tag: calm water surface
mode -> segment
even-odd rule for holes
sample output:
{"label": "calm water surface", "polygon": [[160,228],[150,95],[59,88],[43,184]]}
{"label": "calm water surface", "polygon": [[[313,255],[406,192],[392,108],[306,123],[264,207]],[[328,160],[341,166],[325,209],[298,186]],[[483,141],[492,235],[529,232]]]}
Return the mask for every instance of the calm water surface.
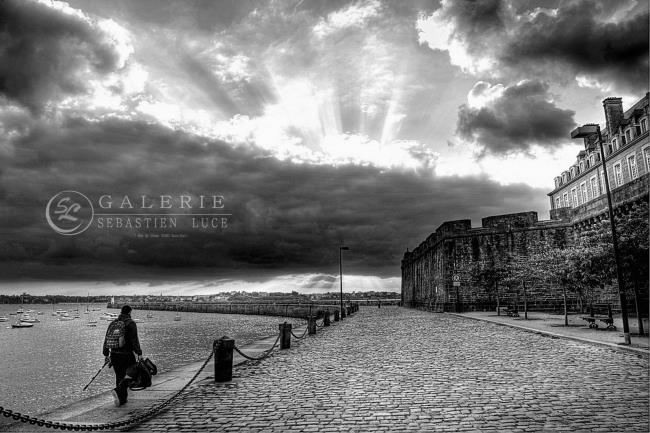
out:
{"label": "calm water surface", "polygon": [[[89,309],[98,308],[102,310],[84,314],[87,305],[67,304],[57,304],[54,308],[67,310],[72,317],[75,309],[79,308],[80,318],[72,321],[60,321],[52,315],[53,307],[45,305],[23,305],[24,310],[43,311],[43,315],[31,315],[41,320],[31,328],[12,329],[10,324],[17,317],[8,315],[16,312],[20,305],[0,304],[0,315],[10,318],[11,322],[0,322],[0,406],[23,413],[35,414],[67,404],[111,389],[114,385],[114,375],[112,369],[106,368],[86,391],[81,390],[103,364],[102,347],[104,335],[109,322],[98,318],[101,312],[118,310],[107,310],[104,305],[91,305]],[[204,360],[209,356],[213,341],[224,335],[234,338],[239,346],[278,332],[278,324],[285,320],[279,317],[211,314],[207,313],[181,313],[181,321],[172,320],[177,313],[152,311],[154,318],[146,318],[147,311],[133,310],[132,318],[140,320],[137,324],[143,355],[152,359],[161,373],[195,361]],[[96,327],[86,326],[91,319],[99,321]],[[286,319],[294,322],[298,319]]]}

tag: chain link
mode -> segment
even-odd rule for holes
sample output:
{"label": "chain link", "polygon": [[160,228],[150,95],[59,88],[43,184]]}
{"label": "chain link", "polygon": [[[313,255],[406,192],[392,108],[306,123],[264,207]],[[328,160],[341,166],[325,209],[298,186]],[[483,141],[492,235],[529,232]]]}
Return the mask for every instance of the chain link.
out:
{"label": "chain link", "polygon": [[254,357],[247,355],[240,350],[237,346],[234,346],[234,350],[246,359],[256,361],[262,360],[266,358],[271,354],[273,350],[277,345],[281,335],[279,333],[274,343],[271,348],[266,350],[261,353],[264,354],[258,357]]}
{"label": "chain link", "polygon": [[307,327],[304,332],[301,336],[297,336],[293,331],[291,331],[291,335],[297,339],[301,339],[305,338],[308,331],[308,327]]}

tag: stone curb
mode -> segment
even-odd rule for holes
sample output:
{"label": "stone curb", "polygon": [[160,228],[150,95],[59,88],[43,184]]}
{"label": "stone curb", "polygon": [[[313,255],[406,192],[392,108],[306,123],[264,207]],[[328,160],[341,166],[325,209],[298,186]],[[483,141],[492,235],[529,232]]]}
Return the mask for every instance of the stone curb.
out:
{"label": "stone curb", "polygon": [[444,314],[446,314],[467,319],[486,322],[518,329],[528,332],[540,334],[558,338],[562,338],[590,344],[599,345],[615,350],[619,350],[631,352],[637,354],[643,355],[646,357],[650,357],[650,352],[644,349],[594,340],[561,334],[529,327],[492,320],[481,317],[468,316],[458,313],[448,313],[450,312]]}

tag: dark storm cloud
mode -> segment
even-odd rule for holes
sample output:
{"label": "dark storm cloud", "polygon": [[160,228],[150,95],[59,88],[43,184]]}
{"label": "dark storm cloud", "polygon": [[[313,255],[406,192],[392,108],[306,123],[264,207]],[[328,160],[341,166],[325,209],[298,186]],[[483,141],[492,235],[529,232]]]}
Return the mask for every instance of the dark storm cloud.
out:
{"label": "dark storm cloud", "polygon": [[[569,132],[575,124],[573,119],[574,111],[559,109],[550,99],[548,84],[537,81],[525,81],[504,89],[501,95],[480,108],[474,108],[466,104],[461,106],[458,113],[457,130],[458,134],[465,139],[474,140],[484,147],[484,153],[503,154],[529,150],[532,144],[538,144],[549,147],[559,146],[566,141]],[[488,83],[480,82],[470,91],[470,97],[479,98],[491,89]]]}
{"label": "dark storm cloud", "polygon": [[492,65],[485,71],[485,65],[478,68],[477,76],[484,73],[504,79],[510,78],[516,80],[532,76],[556,80],[565,83],[573,81],[577,75],[583,75],[614,86],[620,91],[645,92],[647,85],[649,16],[647,2],[638,1],[610,2],[599,0],[548,1],[463,0],[443,2],[443,7],[435,13],[436,25],[452,24],[451,37],[461,43],[476,65],[487,59]]}
{"label": "dark storm cloud", "polygon": [[565,64],[576,72],[598,77],[601,81],[618,82],[626,89],[641,91],[647,88],[648,73],[649,29],[649,15],[646,8],[645,13],[627,17],[618,22],[603,22],[597,19],[603,8],[602,2],[587,0],[560,7],[555,17],[540,12],[533,20],[522,25],[506,46],[501,56],[504,63],[517,67],[525,67],[543,62]]}
{"label": "dark storm cloud", "polygon": [[78,73],[86,67],[99,73],[111,71],[117,66],[118,56],[112,47],[95,28],[78,16],[66,14],[33,1],[4,0],[0,2],[0,93],[17,101],[35,111],[39,111],[46,102],[57,99],[61,95],[77,94],[85,91],[85,83]]}
{"label": "dark storm cloud", "polygon": [[[293,271],[330,271],[337,258],[337,246],[343,241],[354,249],[347,259],[356,272],[368,271],[385,275],[397,275],[401,256],[407,247],[413,248],[442,222],[449,219],[474,218],[477,222],[482,216],[547,207],[544,191],[521,185],[501,186],[482,177],[433,178],[431,174],[353,166],[313,166],[282,161],[267,156],[257,149],[239,148],[147,124],[116,120],[97,122],[74,120],[54,129],[42,124],[15,144],[16,153],[2,163],[0,180],[7,192],[0,200],[2,236],[0,256],[7,261],[37,260],[43,263],[79,263],[96,262],[183,267],[205,266],[227,269],[248,268]],[[44,219],[44,207],[51,196],[64,189],[77,189],[94,198],[104,194],[136,196],[142,194],[220,193],[226,198],[226,210],[233,214],[230,228],[222,233],[188,232],[186,239],[139,239],[128,233],[91,229],[73,238],[63,237],[51,231]]]}

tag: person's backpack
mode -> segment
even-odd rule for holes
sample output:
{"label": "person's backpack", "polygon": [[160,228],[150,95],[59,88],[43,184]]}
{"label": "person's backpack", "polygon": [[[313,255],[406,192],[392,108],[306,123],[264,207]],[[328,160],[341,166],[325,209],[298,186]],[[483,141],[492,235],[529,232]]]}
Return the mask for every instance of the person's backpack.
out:
{"label": "person's backpack", "polygon": [[105,343],[107,348],[112,349],[118,349],[124,347],[125,343],[125,336],[126,326],[123,320],[115,319],[109,325],[106,335]]}

